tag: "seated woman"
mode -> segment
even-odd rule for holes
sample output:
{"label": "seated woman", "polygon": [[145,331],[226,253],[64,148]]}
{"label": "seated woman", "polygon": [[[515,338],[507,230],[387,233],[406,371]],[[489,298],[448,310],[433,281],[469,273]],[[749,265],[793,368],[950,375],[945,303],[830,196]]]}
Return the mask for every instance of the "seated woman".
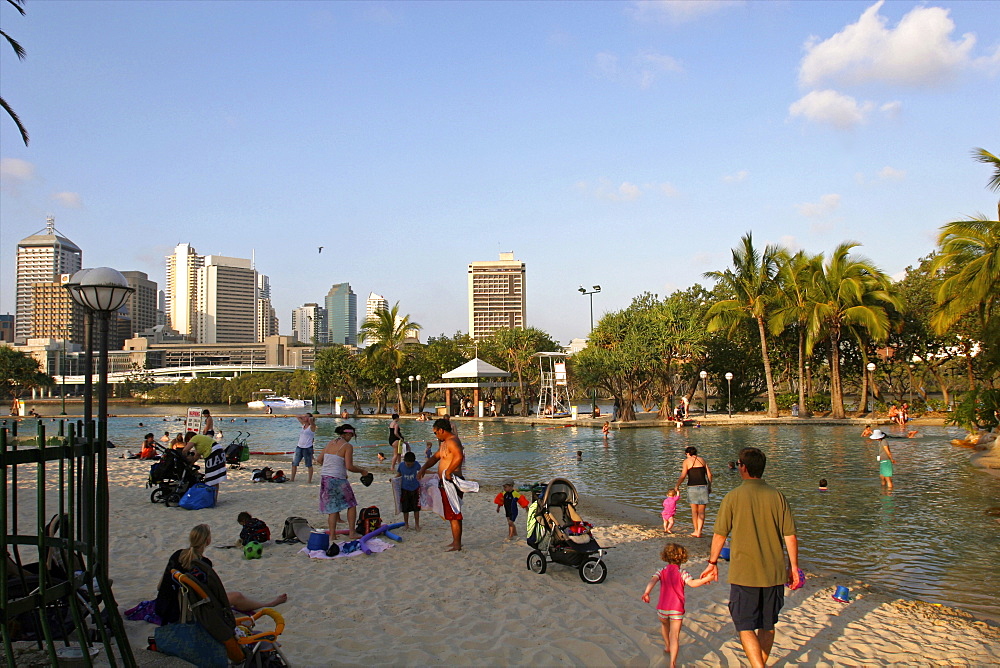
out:
{"label": "seated woman", "polygon": [[[174,552],[170,557],[158,587],[157,596],[155,600],[155,610],[164,624],[177,622],[180,618],[180,608],[178,598],[178,587],[171,575],[171,570],[176,569],[189,574],[198,579],[204,581],[204,576],[200,572],[198,562],[203,562],[211,569],[212,563],[204,554],[204,550],[211,542],[211,533],[208,525],[200,524],[192,529],[189,535],[190,547]],[[267,602],[259,601],[246,597],[240,592],[226,591],[230,606],[243,613],[251,613],[261,608],[276,606],[287,601],[287,594],[282,594]]]}

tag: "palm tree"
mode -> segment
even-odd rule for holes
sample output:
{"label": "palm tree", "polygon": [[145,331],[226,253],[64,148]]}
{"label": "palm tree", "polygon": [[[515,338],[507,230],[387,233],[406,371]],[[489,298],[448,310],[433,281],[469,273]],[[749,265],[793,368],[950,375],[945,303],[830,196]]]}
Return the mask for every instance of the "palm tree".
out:
{"label": "palm tree", "polygon": [[847,240],[835,249],[828,262],[820,266],[813,276],[807,332],[807,354],[811,352],[811,344],[825,332],[830,344],[831,394],[832,418],[845,418],[840,367],[840,345],[844,335],[853,327],[864,329],[873,341],[883,341],[888,337],[890,324],[885,304],[901,309],[901,301],[891,289],[891,280],[866,257],[850,254],[851,249],[861,244]]}
{"label": "palm tree", "polygon": [[740,322],[749,318],[756,322],[760,338],[768,398],[768,417],[778,417],[778,410],[770,359],[768,351],[766,323],[771,300],[775,291],[775,277],[777,273],[779,250],[777,246],[767,245],[762,254],[753,245],[751,232],[741,238],[741,245],[732,250],[732,268],[721,272],[705,272],[704,277],[714,279],[734,297],[714,303],[706,314],[709,332],[725,328],[731,330],[739,326]]}
{"label": "palm tree", "polygon": [[[16,113],[2,97],[0,97],[0,105],[15,123],[25,145],[29,144],[29,136],[25,127]],[[26,52],[20,44],[4,31],[0,28],[0,34],[11,46],[20,61],[26,57]],[[6,0],[12,6],[23,16],[25,13],[23,6],[24,0]]]}
{"label": "palm tree", "polygon": [[[389,370],[392,377],[398,377],[406,358],[403,346],[410,333],[421,329],[421,325],[411,321],[409,315],[403,316],[398,315],[399,306],[398,302],[390,309],[379,309],[362,324],[360,335],[360,341],[369,343],[364,352],[366,360]],[[404,405],[400,382],[396,383],[397,395],[397,405],[400,412],[404,412]]]}
{"label": "palm tree", "polygon": [[811,351],[814,341],[807,339],[808,322],[812,305],[810,301],[810,287],[815,273],[822,268],[822,255],[808,256],[802,250],[792,255],[782,252],[779,259],[778,284],[774,310],[769,321],[771,334],[777,336],[788,326],[795,325],[798,339],[797,351],[798,355],[798,402],[800,415],[806,415],[805,378],[804,363],[807,355],[806,350]]}

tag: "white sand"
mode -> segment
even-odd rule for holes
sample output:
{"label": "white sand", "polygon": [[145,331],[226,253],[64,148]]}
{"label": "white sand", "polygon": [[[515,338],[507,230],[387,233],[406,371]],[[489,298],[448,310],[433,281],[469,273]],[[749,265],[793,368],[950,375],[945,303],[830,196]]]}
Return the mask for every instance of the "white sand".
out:
{"label": "white sand", "polygon": [[[290,601],[279,607],[287,626],[281,638],[287,659],[295,666],[364,665],[503,665],[654,666],[665,662],[655,609],[639,600],[648,577],[659,567],[658,552],[665,539],[660,530],[635,523],[636,512],[583,501],[580,514],[598,526],[595,532],[602,545],[614,547],[606,557],[609,574],[603,585],[585,585],[576,570],[554,564],[541,576],[524,567],[529,550],[523,540],[506,542],[506,522],[491,503],[498,489],[485,483],[483,493],[466,495],[464,552],[444,553],[451,539],[447,523],[435,515],[422,516],[423,532],[401,532],[405,541],[378,555],[315,561],[297,553],[301,545],[270,545],[261,560],[243,561],[240,551],[209,548],[207,553],[228,588],[262,600],[287,591]],[[1000,665],[1000,630],[957,610],[895,598],[858,583],[810,577],[803,589],[787,595],[771,663],[790,665],[887,665],[904,664],[970,666]],[[313,483],[250,483],[250,470],[268,463],[251,460],[242,471],[231,471],[216,508],[191,512],[150,503],[145,483],[148,463],[115,459],[110,461],[112,545],[111,573],[116,597],[122,611],[152,596],[168,555],[187,544],[187,533],[196,523],[210,524],[215,545],[231,543],[238,535],[237,513],[245,509],[266,522],[278,539],[286,516],[305,516],[317,527],[325,526],[325,517],[317,512],[318,471]],[[745,663],[727,612],[728,584],[715,584],[689,590],[680,659],[685,665],[736,666]],[[393,521],[388,466],[382,466],[372,487],[353,485],[361,506],[379,505],[385,520]],[[152,625],[126,621],[139,665],[178,665],[144,649]],[[685,567],[696,576],[703,568],[708,539],[672,538],[700,556]],[[830,599],[835,585],[848,584],[853,599],[848,605]],[[34,510],[22,501],[22,522]],[[288,472],[287,462],[269,463]],[[20,488],[30,491],[32,483],[24,480]]]}

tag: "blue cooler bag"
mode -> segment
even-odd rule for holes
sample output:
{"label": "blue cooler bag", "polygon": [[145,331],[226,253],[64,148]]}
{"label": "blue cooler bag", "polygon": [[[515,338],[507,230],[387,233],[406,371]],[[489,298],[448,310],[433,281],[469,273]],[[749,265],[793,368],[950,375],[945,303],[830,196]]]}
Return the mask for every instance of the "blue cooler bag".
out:
{"label": "blue cooler bag", "polygon": [[197,483],[191,486],[184,496],[180,499],[179,507],[190,510],[195,510],[214,507],[216,500],[216,496],[214,488],[203,483]]}

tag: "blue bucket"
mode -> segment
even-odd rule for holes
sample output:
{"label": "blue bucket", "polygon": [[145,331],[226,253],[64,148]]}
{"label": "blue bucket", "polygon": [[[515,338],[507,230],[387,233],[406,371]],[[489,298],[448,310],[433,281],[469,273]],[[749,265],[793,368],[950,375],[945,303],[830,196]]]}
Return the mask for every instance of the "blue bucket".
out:
{"label": "blue bucket", "polygon": [[836,590],[832,597],[835,600],[842,602],[849,602],[849,591],[848,587],[844,586],[837,586]]}
{"label": "blue bucket", "polygon": [[720,554],[720,558],[729,562],[730,558],[730,547],[722,547]]}
{"label": "blue bucket", "polygon": [[312,531],[310,534],[307,545],[307,549],[311,551],[316,550],[326,551],[329,546],[329,536],[327,531]]}

